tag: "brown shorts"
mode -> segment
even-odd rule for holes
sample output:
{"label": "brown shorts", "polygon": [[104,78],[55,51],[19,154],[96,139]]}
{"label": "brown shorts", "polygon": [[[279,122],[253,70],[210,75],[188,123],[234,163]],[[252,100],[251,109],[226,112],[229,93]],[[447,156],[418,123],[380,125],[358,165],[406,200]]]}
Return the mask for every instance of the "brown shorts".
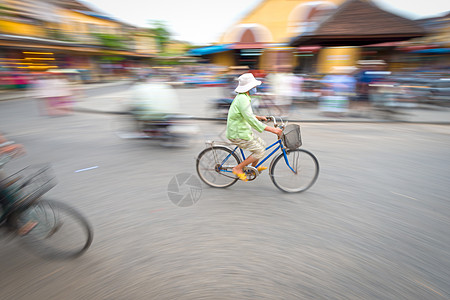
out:
{"label": "brown shorts", "polygon": [[252,152],[253,157],[257,159],[260,159],[264,157],[266,144],[265,143],[260,137],[253,135],[252,134],[252,139],[248,140],[238,139],[230,139],[230,141],[238,146],[239,148]]}

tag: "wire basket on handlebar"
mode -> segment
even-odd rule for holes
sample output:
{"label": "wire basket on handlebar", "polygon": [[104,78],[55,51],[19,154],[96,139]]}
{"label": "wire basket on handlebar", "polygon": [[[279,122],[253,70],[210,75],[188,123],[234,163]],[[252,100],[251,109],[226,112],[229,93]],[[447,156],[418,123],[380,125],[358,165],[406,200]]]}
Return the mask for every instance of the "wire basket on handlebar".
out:
{"label": "wire basket on handlebar", "polygon": [[14,209],[26,208],[56,185],[56,180],[50,167],[50,165],[34,165],[25,168],[6,178],[0,181],[0,186],[6,190],[7,198],[13,199],[12,205]]}
{"label": "wire basket on handlebar", "polygon": [[300,128],[301,127],[297,124],[288,124],[283,131],[282,140],[283,143],[286,148],[291,150],[299,148],[302,144]]}

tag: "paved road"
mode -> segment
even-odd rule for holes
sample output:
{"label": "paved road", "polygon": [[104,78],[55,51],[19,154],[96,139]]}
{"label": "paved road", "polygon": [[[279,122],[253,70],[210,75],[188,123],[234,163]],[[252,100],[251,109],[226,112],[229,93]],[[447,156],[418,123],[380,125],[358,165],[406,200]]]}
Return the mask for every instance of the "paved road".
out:
{"label": "paved road", "polygon": [[90,97],[94,97],[109,94],[113,94],[122,92],[128,88],[132,83],[131,81],[124,81],[120,82],[114,82],[103,84],[93,84],[91,85],[87,84],[79,87],[84,91],[84,95],[89,98]]}
{"label": "paved road", "polygon": [[[74,261],[45,261],[22,250],[15,241],[2,240],[0,251],[0,289],[2,299],[283,299],[450,299],[450,239],[449,168],[450,128],[446,126],[387,124],[303,124],[304,147],[315,153],[321,163],[321,174],[315,186],[304,194],[284,194],[275,188],[266,174],[251,183],[240,182],[230,188],[221,190],[204,187],[200,199],[194,206],[183,208],[175,206],[168,198],[167,187],[171,179],[179,173],[194,173],[195,156],[203,147],[204,137],[216,137],[223,129],[223,123],[198,122],[202,132],[189,149],[167,149],[145,140],[121,140],[110,130],[114,116],[87,114],[51,118],[40,116],[33,100],[0,102],[0,126],[11,138],[27,146],[28,155],[6,166],[9,171],[31,163],[51,161],[60,184],[48,193],[48,197],[60,199],[76,207],[89,218],[95,229],[94,243],[87,254]],[[188,98],[194,106],[204,95]],[[98,168],[83,172],[74,171],[94,166]],[[272,136],[265,133],[264,137],[268,142]]]}
{"label": "paved road", "polygon": [[[297,106],[286,115],[290,120],[302,120],[302,122],[330,122],[334,123],[343,122],[366,123],[385,122],[398,122],[446,125],[450,125],[450,108],[441,106],[421,104],[416,104],[410,107],[404,106],[409,103],[398,103],[399,107],[379,108],[372,107],[366,104],[368,103],[352,102],[349,110],[343,117],[336,117],[324,115],[318,108],[318,104],[313,104]],[[113,112],[122,111],[127,105],[131,95],[129,89],[130,83],[125,82],[117,84],[112,82],[110,86],[88,86],[85,90],[85,97],[80,98],[75,107],[76,110],[86,112]],[[223,118],[223,112],[219,113],[212,107],[212,100],[223,98],[224,94],[223,88],[219,87],[199,88],[180,88],[175,89],[180,101],[180,107],[179,111],[185,114],[200,118],[213,118],[218,117]],[[260,114],[278,115],[281,113],[276,109],[270,109],[269,111],[263,110]]]}

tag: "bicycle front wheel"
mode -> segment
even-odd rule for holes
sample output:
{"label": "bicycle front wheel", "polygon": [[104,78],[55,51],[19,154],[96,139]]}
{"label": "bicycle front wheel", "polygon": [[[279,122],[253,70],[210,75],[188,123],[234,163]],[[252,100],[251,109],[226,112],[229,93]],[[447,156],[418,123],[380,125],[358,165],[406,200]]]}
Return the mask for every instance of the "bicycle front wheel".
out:
{"label": "bicycle front wheel", "polygon": [[274,160],[269,172],[272,181],[276,187],[285,192],[293,193],[306,191],[308,189],[316,182],[319,172],[319,166],[317,158],[310,152],[302,149],[286,150],[286,161],[283,153],[279,154]]}
{"label": "bicycle front wheel", "polygon": [[222,188],[228,187],[235,183],[238,179],[232,172],[232,168],[240,163],[240,158],[233,151],[226,147],[220,146],[213,146],[202,151],[197,158],[196,166],[197,172],[201,180],[211,187]]}
{"label": "bicycle front wheel", "polygon": [[21,233],[19,229],[20,240],[23,246],[41,257],[54,259],[63,258],[72,258],[80,256],[88,249],[92,242],[93,236],[91,227],[87,220],[77,211],[73,208],[61,202],[46,200],[41,200],[16,216],[16,224],[17,228],[21,228],[26,224],[31,224],[35,226],[28,233]]}

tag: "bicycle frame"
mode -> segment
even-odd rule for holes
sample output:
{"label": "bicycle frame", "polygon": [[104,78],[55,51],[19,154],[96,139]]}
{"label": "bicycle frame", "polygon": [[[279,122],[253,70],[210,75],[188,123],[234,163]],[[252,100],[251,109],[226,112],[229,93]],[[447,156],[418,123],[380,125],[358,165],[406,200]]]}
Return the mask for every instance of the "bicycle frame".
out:
{"label": "bicycle frame", "polygon": [[[296,174],[297,172],[291,167],[287,158],[287,154],[286,150],[281,141],[281,139],[278,139],[278,140],[266,148],[265,150],[268,150],[276,146],[276,148],[262,160],[256,165],[256,169],[257,168],[262,164],[269,158],[277,151],[280,149],[282,151],[286,165]],[[237,146],[236,146],[232,152],[224,159],[220,166],[220,170],[231,173],[231,171],[226,169],[221,169],[224,164],[229,158],[233,153],[237,152],[237,149],[239,149],[244,162],[246,158],[243,150]]]}

